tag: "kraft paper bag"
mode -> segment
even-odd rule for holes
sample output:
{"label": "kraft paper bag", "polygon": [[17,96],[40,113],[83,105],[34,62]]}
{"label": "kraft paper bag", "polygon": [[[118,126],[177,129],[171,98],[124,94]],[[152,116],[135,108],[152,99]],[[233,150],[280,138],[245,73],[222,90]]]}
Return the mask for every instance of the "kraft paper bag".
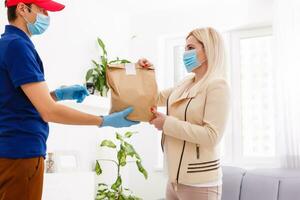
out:
{"label": "kraft paper bag", "polygon": [[114,64],[108,65],[106,74],[107,82],[111,90],[111,106],[110,113],[117,112],[122,110],[130,106],[134,108],[134,112],[129,115],[128,119],[135,121],[141,121],[148,122],[153,119],[153,115],[150,110],[152,107],[157,105],[157,101],[158,89],[155,76],[155,71],[154,67],[147,68],[143,68],[137,64],[129,63],[131,64]]}

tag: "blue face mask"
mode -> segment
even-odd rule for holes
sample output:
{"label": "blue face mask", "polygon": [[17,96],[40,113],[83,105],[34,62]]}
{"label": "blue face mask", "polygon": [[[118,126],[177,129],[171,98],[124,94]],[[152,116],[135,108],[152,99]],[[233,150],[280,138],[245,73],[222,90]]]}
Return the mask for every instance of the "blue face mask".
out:
{"label": "blue face mask", "polygon": [[26,20],[28,29],[32,36],[33,35],[39,35],[45,32],[49,26],[50,24],[50,17],[39,13],[35,13],[37,14],[36,21],[34,23],[30,23],[25,17],[24,19]]}
{"label": "blue face mask", "polygon": [[198,59],[196,50],[194,49],[195,50],[190,50],[185,52],[183,56],[183,61],[185,66],[188,73],[192,72],[193,70],[201,66],[202,64],[202,62]]}

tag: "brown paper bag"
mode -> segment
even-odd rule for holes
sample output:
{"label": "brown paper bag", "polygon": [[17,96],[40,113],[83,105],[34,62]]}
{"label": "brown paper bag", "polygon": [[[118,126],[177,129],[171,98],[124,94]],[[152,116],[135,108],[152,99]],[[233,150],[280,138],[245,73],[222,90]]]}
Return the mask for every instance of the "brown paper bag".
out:
{"label": "brown paper bag", "polygon": [[114,64],[108,66],[106,74],[107,82],[111,90],[111,106],[110,113],[117,112],[122,110],[130,106],[134,108],[134,112],[129,115],[128,119],[135,121],[142,121],[146,122],[150,121],[154,117],[150,110],[151,107],[156,106],[158,90],[156,81],[155,76],[155,71],[153,66],[147,69],[143,68],[137,64]]}

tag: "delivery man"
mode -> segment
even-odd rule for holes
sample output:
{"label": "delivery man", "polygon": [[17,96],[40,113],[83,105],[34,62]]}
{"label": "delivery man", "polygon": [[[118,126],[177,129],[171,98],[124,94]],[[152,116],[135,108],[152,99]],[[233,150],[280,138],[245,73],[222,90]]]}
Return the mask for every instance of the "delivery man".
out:
{"label": "delivery man", "polygon": [[46,154],[46,143],[49,132],[48,122],[58,123],[72,125],[93,125],[101,127],[109,126],[112,127],[127,127],[139,123],[127,120],[127,117],[133,110],[129,108],[123,111],[106,116],[96,116],[80,112],[60,104],[55,101],[66,100],[76,100],[81,103],[88,94],[86,89],[82,86],[76,85],[58,89],[53,92],[49,92],[44,76],[44,70],[42,61],[31,40],[30,37],[34,35],[39,35],[45,32],[49,25],[50,21],[48,10],[53,12],[63,10],[65,6],[51,0],[6,0],[5,2],[9,24],[5,27],[5,31],[0,40],[0,200],[41,200],[42,195],[44,158]]}

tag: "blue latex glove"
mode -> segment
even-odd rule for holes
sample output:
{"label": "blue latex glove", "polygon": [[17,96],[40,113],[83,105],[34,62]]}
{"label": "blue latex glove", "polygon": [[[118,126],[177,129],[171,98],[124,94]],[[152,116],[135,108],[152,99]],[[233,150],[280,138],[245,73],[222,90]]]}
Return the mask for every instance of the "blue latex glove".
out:
{"label": "blue latex glove", "polygon": [[88,97],[89,95],[89,93],[85,86],[78,85],[72,85],[74,86],[64,87],[60,88],[55,90],[55,94],[57,99],[57,101],[66,100],[77,100],[77,103],[79,103],[83,102],[87,95]]}
{"label": "blue latex glove", "polygon": [[101,127],[105,127],[108,126],[118,128],[126,127],[130,127],[130,126],[139,124],[140,122],[128,120],[127,117],[129,114],[133,112],[133,108],[131,107],[128,108],[120,112],[112,113],[111,115],[103,116],[103,122]]}

